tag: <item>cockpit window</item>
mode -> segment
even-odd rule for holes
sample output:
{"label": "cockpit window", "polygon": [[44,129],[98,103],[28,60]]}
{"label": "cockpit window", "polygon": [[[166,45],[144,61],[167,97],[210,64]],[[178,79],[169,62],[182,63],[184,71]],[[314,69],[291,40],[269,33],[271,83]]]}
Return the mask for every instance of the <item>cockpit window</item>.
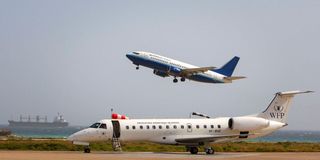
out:
{"label": "cockpit window", "polygon": [[137,52],[131,52],[134,54],[139,55],[139,53]]}
{"label": "cockpit window", "polygon": [[106,124],[102,123],[99,128],[107,129],[107,128]]}
{"label": "cockpit window", "polygon": [[89,127],[91,128],[98,128],[99,127],[101,123],[94,123],[94,124]]}

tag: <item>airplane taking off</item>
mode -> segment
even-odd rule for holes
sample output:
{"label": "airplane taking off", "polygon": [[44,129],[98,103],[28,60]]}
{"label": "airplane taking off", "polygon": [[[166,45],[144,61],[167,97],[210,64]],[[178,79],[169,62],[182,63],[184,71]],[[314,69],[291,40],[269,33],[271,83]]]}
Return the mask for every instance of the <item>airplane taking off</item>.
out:
{"label": "airplane taking off", "polygon": [[299,94],[313,92],[311,91],[289,91],[285,92],[278,92],[267,108],[262,113],[251,115],[235,117],[228,117],[210,118],[204,114],[202,119],[197,118],[181,119],[130,119],[127,117],[115,114],[111,115],[113,119],[104,119],[95,123],[88,128],[84,129],[73,134],[67,138],[75,144],[86,146],[84,151],[88,153],[90,152],[89,143],[96,141],[104,141],[111,140],[113,145],[114,150],[121,148],[120,141],[147,141],[164,144],[181,145],[185,145],[187,149],[192,154],[198,154],[198,146],[204,146],[206,154],[214,154],[214,150],[209,144],[220,142],[239,141],[264,136],[273,132],[287,125],[287,116],[291,101],[295,94]]}
{"label": "airplane taking off", "polygon": [[189,64],[185,63],[169,58],[152,53],[148,52],[140,51],[134,51],[126,54],[127,58],[131,60],[137,67],[135,68],[138,70],[140,65],[153,69],[153,73],[161,77],[167,77],[172,76],[174,77],[173,82],[177,84],[178,80],[177,77],[182,77],[179,79],[183,82],[188,79],[200,82],[213,83],[230,83],[235,80],[246,78],[242,76],[232,76],[234,70],[240,58],[236,56],[220,68],[212,67],[199,67]]}

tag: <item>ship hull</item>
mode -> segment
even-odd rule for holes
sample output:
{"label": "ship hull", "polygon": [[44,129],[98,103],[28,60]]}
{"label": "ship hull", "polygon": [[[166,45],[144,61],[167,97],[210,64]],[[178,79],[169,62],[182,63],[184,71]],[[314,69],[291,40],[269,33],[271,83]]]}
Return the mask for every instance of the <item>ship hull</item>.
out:
{"label": "ship hull", "polygon": [[68,126],[68,122],[25,122],[13,121],[9,120],[8,123],[9,121],[9,127],[21,127],[38,128],[59,128],[66,127]]}

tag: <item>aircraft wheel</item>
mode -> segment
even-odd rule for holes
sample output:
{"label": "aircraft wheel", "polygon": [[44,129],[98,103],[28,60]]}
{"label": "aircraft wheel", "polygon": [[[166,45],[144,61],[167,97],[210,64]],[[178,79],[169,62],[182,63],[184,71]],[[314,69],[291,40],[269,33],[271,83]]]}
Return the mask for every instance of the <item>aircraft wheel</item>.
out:
{"label": "aircraft wheel", "polygon": [[91,151],[89,146],[85,146],[84,149],[84,153],[90,153]]}
{"label": "aircraft wheel", "polygon": [[186,80],[183,76],[180,80],[182,81],[180,82],[184,82]]}
{"label": "aircraft wheel", "polygon": [[178,81],[178,79],[174,78],[173,81],[175,83],[179,82]]}
{"label": "aircraft wheel", "polygon": [[136,66],[136,70],[140,69],[139,68],[139,66]]}
{"label": "aircraft wheel", "polygon": [[197,154],[198,152],[198,148],[196,147],[190,147],[190,153],[193,154]]}
{"label": "aircraft wheel", "polygon": [[206,149],[206,154],[214,154],[214,149],[210,147]]}

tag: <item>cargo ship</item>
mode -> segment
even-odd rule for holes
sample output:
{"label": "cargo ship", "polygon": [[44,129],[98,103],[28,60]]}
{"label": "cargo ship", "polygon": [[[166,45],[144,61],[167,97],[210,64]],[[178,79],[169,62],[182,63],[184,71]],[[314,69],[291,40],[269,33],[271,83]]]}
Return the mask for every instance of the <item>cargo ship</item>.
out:
{"label": "cargo ship", "polygon": [[25,117],[25,116],[20,115],[20,120],[16,121],[12,120],[8,120],[10,129],[11,128],[17,127],[34,128],[57,128],[68,127],[69,123],[63,118],[63,116],[58,113],[58,117],[57,115],[52,122],[48,122],[47,120],[47,116],[42,117],[38,115],[33,117],[31,116],[30,115]]}

